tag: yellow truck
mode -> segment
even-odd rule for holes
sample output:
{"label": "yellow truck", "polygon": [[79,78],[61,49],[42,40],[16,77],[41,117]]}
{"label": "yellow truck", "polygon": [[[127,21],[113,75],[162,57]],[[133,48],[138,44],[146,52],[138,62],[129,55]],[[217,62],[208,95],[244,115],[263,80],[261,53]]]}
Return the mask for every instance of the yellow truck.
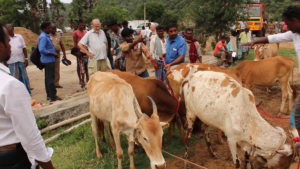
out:
{"label": "yellow truck", "polygon": [[[265,17],[265,4],[260,2],[260,0],[253,0],[252,3],[243,5],[244,9],[247,14],[248,19],[246,20],[247,24],[247,28],[248,26],[254,35],[255,33],[256,37],[258,37],[262,36],[262,32],[263,24]],[[240,31],[240,22],[242,21],[238,21],[237,24],[237,30]]]}

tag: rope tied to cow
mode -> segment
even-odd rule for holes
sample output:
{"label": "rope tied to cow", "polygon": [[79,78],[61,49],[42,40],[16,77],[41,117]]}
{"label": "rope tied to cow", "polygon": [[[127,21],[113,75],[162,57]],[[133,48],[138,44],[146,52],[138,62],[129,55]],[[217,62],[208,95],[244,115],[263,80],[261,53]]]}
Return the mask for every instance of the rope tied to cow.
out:
{"label": "rope tied to cow", "polygon": [[173,157],[186,162],[195,166],[199,168],[205,169],[209,169],[208,168],[201,166],[197,164],[184,159],[174,155],[163,150],[161,151]]}
{"label": "rope tied to cow", "polygon": [[279,117],[275,117],[263,110],[260,106],[260,105],[262,102],[263,101],[259,102],[256,106],[257,110],[261,113],[271,118],[276,122],[283,124],[289,124],[289,122],[283,122],[279,120],[276,119],[289,119],[291,118]]}

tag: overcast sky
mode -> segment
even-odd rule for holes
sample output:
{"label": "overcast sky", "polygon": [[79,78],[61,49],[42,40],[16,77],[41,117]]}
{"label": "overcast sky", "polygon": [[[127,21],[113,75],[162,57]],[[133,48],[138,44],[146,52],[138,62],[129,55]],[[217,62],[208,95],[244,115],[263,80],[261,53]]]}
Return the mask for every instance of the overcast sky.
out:
{"label": "overcast sky", "polygon": [[[66,3],[71,3],[73,1],[71,0],[60,0],[61,2]],[[47,0],[47,2],[51,2],[51,0]]]}

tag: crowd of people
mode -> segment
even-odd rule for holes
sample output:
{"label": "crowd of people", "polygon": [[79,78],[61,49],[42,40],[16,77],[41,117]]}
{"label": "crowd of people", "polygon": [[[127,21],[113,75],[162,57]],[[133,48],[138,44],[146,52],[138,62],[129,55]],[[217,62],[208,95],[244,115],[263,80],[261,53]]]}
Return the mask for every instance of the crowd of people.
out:
{"label": "crowd of people", "polygon": [[[89,76],[98,71],[108,68],[106,58],[110,59],[111,69],[118,69],[143,77],[149,76],[142,54],[146,55],[158,65],[159,69],[156,69],[156,77],[160,78],[164,78],[165,71],[173,68],[184,62],[193,63],[197,61],[202,62],[202,57],[197,40],[193,39],[193,29],[188,28],[185,32],[185,38],[178,35],[178,29],[176,23],[170,23],[164,28],[163,26],[150,24],[150,36],[144,35],[134,39],[133,30],[128,27],[128,22],[124,21],[121,27],[115,20],[103,25],[103,31],[101,28],[101,24],[98,19],[94,19],[91,24],[92,28],[89,32],[85,31],[83,21],[78,21],[78,29],[73,33],[74,41],[74,47],[70,52],[77,57],[77,71],[80,82],[83,87],[85,83],[83,79],[89,80]],[[0,86],[0,168],[19,169],[39,168],[38,165],[45,169],[54,169],[51,160],[53,149],[46,147],[43,139],[38,128],[32,111],[30,94],[32,89],[30,85],[26,69],[28,65],[28,59],[26,45],[22,36],[14,33],[14,27],[10,24],[4,25],[0,22],[0,77],[1,81]],[[244,27],[245,30],[238,35],[232,32],[232,36],[223,36],[216,46],[214,52],[214,56],[221,58],[223,62],[223,67],[229,65],[233,56],[234,51],[240,47],[242,60],[244,60],[249,47],[259,43],[277,43],[290,41],[294,42],[298,60],[300,59],[300,11],[300,7],[294,6],[289,6],[283,14],[283,20],[287,27],[283,28],[283,31],[288,28],[287,32],[258,39],[253,41],[249,41],[249,28]],[[70,64],[66,56],[65,50],[61,36],[56,33],[56,25],[45,21],[41,25],[42,32],[39,37],[38,42],[38,49],[41,55],[40,60],[44,67],[45,71],[45,86],[48,99],[52,101],[61,100],[57,95],[56,88],[60,88],[59,79],[60,50],[63,54],[62,61],[66,64]],[[296,127],[300,131],[300,96],[296,105],[295,114]],[[168,35],[167,39],[164,35],[165,31]],[[272,24],[269,30],[272,32]],[[166,65],[162,64],[164,59]],[[116,55],[115,59],[111,56]]]}

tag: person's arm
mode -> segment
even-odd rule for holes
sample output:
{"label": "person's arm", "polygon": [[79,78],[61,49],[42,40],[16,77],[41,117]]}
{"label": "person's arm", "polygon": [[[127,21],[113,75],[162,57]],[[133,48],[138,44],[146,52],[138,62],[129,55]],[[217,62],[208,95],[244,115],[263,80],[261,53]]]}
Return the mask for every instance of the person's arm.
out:
{"label": "person's arm", "polygon": [[48,151],[46,147],[43,139],[37,126],[35,118],[31,106],[31,98],[27,90],[23,84],[15,80],[11,80],[3,87],[2,99],[4,100],[1,104],[5,105],[1,105],[4,109],[5,114],[11,119],[14,131],[23,148],[24,148],[31,163],[35,160],[45,169],[54,169],[51,160],[51,155]]}
{"label": "person's arm", "polygon": [[23,47],[23,52],[25,60],[24,62],[24,66],[27,67],[28,65],[28,55],[26,47],[24,49]]}
{"label": "person's arm", "polygon": [[165,53],[163,54],[162,54],[159,56],[162,61],[166,56],[166,53]]}
{"label": "person's arm", "polygon": [[129,48],[131,49],[135,48],[133,47],[140,42],[143,42],[144,39],[141,35],[139,38],[132,43],[129,44]]}
{"label": "person's arm", "polygon": [[289,32],[283,33],[282,34],[270,35],[267,37],[263,37],[251,42],[246,43],[242,44],[239,45],[242,46],[249,46],[251,49],[253,45],[261,43],[275,43],[288,42],[293,41],[293,36],[294,36],[292,32],[290,30]]}
{"label": "person's arm", "polygon": [[57,57],[59,56],[55,53],[51,52],[48,50],[47,51],[46,44],[47,46],[47,41],[46,37],[41,37],[38,44],[39,52],[45,55],[52,55],[56,57]]}
{"label": "person's arm", "polygon": [[77,36],[74,30],[73,37],[74,47],[77,47],[77,43],[76,45],[77,40]]}
{"label": "person's arm", "polygon": [[84,46],[85,45],[90,41],[88,39],[89,33],[86,33],[82,39],[78,42],[78,46],[83,52],[87,54],[90,59],[94,59],[95,54],[92,53],[87,50]]}
{"label": "person's arm", "polygon": [[63,42],[63,39],[61,37],[60,46],[63,53],[63,58],[66,59],[67,59],[65,49]]}

